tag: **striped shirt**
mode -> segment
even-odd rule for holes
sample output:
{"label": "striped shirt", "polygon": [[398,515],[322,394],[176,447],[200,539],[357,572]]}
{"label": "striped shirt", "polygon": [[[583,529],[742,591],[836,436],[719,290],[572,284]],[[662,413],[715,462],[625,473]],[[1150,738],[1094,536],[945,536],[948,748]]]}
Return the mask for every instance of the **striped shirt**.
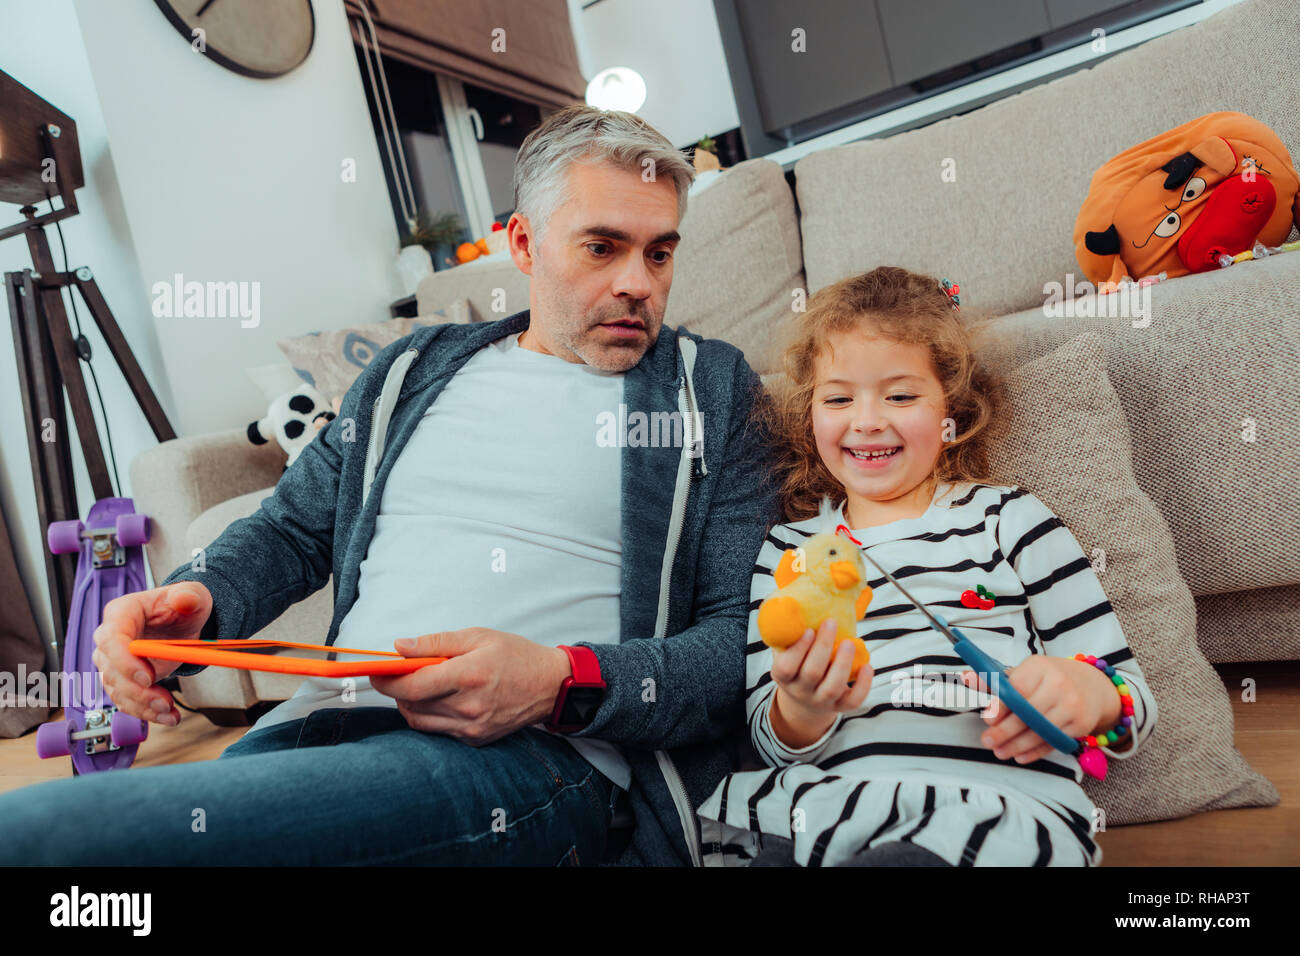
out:
{"label": "striped shirt", "polygon": [[[759,639],[756,624],[759,604],[777,588],[772,574],[783,552],[846,520],[827,505],[820,517],[774,527],[760,550],[752,579],[747,661],[747,714],[751,741],[768,769],[735,772],[726,777],[699,810],[706,865],[746,865],[758,851],[758,832],[791,839],[800,865],[839,865],[873,845],[903,839],[932,850],[954,865],[1088,866],[1100,864],[1101,850],[1092,839],[1095,809],[1080,785],[1083,772],[1075,758],[1056,751],[1029,764],[999,759],[979,739],[989,726],[979,715],[991,698],[960,685],[956,675],[970,668],[918,610],[867,561],[873,596],[857,632],[867,643],[875,676],[863,707],[838,717],[822,738],[799,750],[783,745],[770,723],[773,651]],[[963,631],[980,648],[1012,669],[1033,653],[1068,658],[1079,652],[1104,658],[1123,676],[1134,700],[1133,739],[1122,752],[1103,746],[1107,758],[1130,759],[1155,725],[1157,707],[1094,570],[1075,537],[1037,497],[1017,487],[961,482],[941,485],[924,515],[852,532],[865,549],[917,599]],[[995,596],[987,610],[963,606],[960,595],[981,585]]]}

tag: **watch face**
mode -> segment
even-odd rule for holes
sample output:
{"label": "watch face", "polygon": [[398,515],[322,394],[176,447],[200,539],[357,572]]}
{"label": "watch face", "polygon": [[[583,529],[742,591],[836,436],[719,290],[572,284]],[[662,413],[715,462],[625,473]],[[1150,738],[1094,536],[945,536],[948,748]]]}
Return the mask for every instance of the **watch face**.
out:
{"label": "watch face", "polygon": [[605,697],[605,690],[597,687],[571,687],[566,696],[559,723],[566,726],[573,725],[587,726],[593,720]]}

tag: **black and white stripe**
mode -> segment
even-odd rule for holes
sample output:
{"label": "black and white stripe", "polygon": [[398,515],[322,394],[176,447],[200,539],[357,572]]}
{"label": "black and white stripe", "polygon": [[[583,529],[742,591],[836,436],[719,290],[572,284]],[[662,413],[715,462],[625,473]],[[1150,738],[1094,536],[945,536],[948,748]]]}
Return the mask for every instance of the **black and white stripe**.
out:
{"label": "black and white stripe", "polygon": [[[1091,837],[1094,808],[1080,785],[1082,773],[1075,758],[1056,752],[1029,765],[998,759],[978,739],[988,726],[978,714],[987,698],[953,690],[956,673],[969,669],[947,642],[883,575],[872,576],[873,598],[858,631],[872,653],[873,686],[862,709],[839,717],[821,740],[795,751],[778,739],[770,722],[773,653],[756,634],[757,607],[776,587],[772,573],[786,547],[797,547],[818,530],[832,530],[843,515],[833,514],[771,529],[753,568],[746,682],[748,721],[753,746],[770,769],[733,773],[699,810],[710,865],[743,864],[756,852],[755,830],[794,840],[796,860],[805,865],[837,865],[875,843],[909,839],[958,865],[1096,866],[1102,853]],[[964,483],[944,488],[924,515],[854,532],[871,555],[924,604],[936,608],[987,652],[1012,668],[1034,653],[1068,658],[1079,652],[1104,657],[1123,675],[1135,701],[1135,738],[1125,751],[1103,748],[1110,759],[1129,759],[1154,726],[1157,707],[1098,579],[1075,537],[1036,496],[1014,487]],[[996,595],[993,609],[964,608],[960,594],[979,585]]]}

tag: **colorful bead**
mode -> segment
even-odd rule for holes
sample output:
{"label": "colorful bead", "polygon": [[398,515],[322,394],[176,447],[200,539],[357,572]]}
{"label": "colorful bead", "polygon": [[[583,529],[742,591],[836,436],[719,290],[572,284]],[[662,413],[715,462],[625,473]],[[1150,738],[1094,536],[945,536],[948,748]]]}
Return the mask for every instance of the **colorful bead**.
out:
{"label": "colorful bead", "polygon": [[1090,776],[1103,781],[1107,773],[1107,762],[1104,753],[1097,749],[1084,749],[1077,757],[1081,769]]}
{"label": "colorful bead", "polygon": [[1084,772],[1098,779],[1104,779],[1106,775],[1106,760],[1101,748],[1110,746],[1129,733],[1134,713],[1134,705],[1131,692],[1123,677],[1103,658],[1098,658],[1092,655],[1076,654],[1073,659],[1088,663],[1098,668],[1110,678],[1120,697],[1121,705],[1121,716],[1115,727],[1104,733],[1076,739],[1079,745],[1075,754]]}

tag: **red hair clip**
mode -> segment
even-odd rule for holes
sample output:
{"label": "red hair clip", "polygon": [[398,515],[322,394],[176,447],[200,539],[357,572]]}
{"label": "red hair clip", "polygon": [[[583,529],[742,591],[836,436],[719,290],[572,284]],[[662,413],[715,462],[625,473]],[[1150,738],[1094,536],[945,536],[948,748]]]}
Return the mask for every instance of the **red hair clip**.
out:
{"label": "red hair clip", "polygon": [[953,310],[959,310],[960,300],[958,294],[960,290],[959,285],[950,282],[945,278],[941,280],[941,288],[951,299]]}

